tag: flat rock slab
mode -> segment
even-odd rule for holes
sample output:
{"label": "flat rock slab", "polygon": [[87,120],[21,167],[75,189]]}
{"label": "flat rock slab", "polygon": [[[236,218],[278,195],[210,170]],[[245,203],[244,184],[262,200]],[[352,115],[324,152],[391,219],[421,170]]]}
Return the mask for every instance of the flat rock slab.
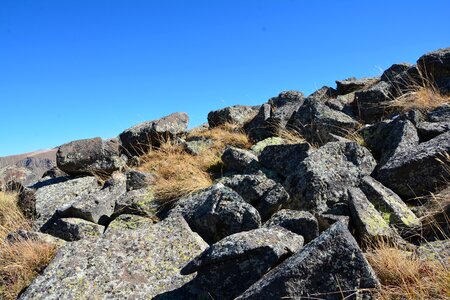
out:
{"label": "flat rock slab", "polygon": [[38,276],[18,299],[45,299],[49,300],[64,299],[150,299],[158,294],[178,288],[192,279],[194,275],[186,276],[180,275],[180,271],[187,263],[206,249],[207,245],[196,233],[192,232],[182,217],[171,217],[160,223],[153,225],[150,221],[148,226],[142,226],[135,230],[115,230],[100,238],[85,239],[74,243],[69,243],[60,250],[55,258],[45,270],[42,275]]}

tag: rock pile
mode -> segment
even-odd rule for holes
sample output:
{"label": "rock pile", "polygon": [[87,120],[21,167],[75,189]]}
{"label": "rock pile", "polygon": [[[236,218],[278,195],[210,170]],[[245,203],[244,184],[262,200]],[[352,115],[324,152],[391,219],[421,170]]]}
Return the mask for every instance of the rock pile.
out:
{"label": "rock pile", "polygon": [[[182,112],[128,128],[116,138],[107,140],[96,138],[71,142],[59,147],[56,163],[64,176],[54,170],[34,185],[22,188],[19,203],[24,212],[33,219],[35,231],[67,241],[50,264],[21,295],[20,299],[208,299],[343,299],[369,299],[381,284],[362,252],[368,244],[387,240],[414,247],[423,243],[425,238],[410,238],[421,230],[423,219],[415,214],[421,206],[413,198],[448,188],[450,180],[450,104],[443,103],[427,110],[397,108],[393,104],[408,91],[407,84],[418,89],[428,88],[423,79],[434,78],[435,87],[443,96],[450,92],[450,47],[421,56],[416,65],[396,64],[387,69],[380,78],[338,80],[336,88],[324,87],[307,97],[296,91],[283,92],[259,107],[235,106],[212,112],[207,116],[210,129],[231,122],[242,127],[255,145],[251,151],[227,146],[221,157],[226,172],[209,187],[178,199],[163,211],[157,211],[152,190],[154,176],[131,168],[139,163],[140,156],[167,139],[176,140],[187,132],[188,116]],[[292,143],[279,136],[281,131],[296,131],[305,140]],[[192,142],[185,150],[192,155],[203,155]],[[439,240],[443,237],[429,233],[426,240]]]}

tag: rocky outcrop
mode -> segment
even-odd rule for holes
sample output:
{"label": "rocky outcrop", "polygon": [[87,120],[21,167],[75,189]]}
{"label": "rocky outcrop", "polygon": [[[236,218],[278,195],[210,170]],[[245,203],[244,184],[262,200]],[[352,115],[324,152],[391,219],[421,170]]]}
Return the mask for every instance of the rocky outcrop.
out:
{"label": "rocky outcrop", "polygon": [[386,110],[392,102],[394,98],[394,90],[393,86],[389,82],[382,81],[368,89],[362,91],[356,92],[356,100],[358,108],[359,116],[364,122],[369,123],[380,121],[384,114]]}
{"label": "rocky outcrop", "polygon": [[121,152],[129,157],[134,156],[138,156],[147,153],[151,146],[158,146],[164,140],[171,139],[185,132],[187,128],[189,119],[187,113],[174,113],[160,119],[141,123],[123,131],[119,136],[121,143]]}
{"label": "rocky outcrop", "polygon": [[233,147],[227,147],[223,153],[221,157],[223,163],[227,170],[241,173],[254,172],[259,168],[259,164],[257,156],[249,151]]}
{"label": "rocky outcrop", "polygon": [[432,80],[440,90],[444,93],[450,93],[450,48],[444,48],[426,54],[420,57],[417,62],[417,65],[423,76],[429,80]]}
{"label": "rocky outcrop", "polygon": [[380,79],[376,78],[365,78],[357,79],[353,77],[343,80],[337,80],[336,83],[336,91],[338,95],[345,95],[355,91],[357,91],[370,86],[377,82]]}
{"label": "rocky outcrop", "polygon": [[75,241],[86,238],[96,236],[100,236],[104,232],[104,227],[95,223],[76,218],[63,218],[53,220],[52,223],[47,225],[44,232],[49,234],[55,237],[68,241]]}
{"label": "rocky outcrop", "polygon": [[259,108],[258,106],[248,106],[236,105],[234,106],[228,107],[214,111],[211,111],[208,115],[208,123],[210,128],[216,127],[228,123],[239,125],[244,125],[248,121],[255,117],[258,112]]}
{"label": "rocky outcrop", "polygon": [[258,157],[261,164],[265,167],[274,171],[281,176],[286,177],[293,173],[297,170],[299,164],[311,154],[313,150],[309,143],[302,143],[298,144],[278,145],[266,146]]}

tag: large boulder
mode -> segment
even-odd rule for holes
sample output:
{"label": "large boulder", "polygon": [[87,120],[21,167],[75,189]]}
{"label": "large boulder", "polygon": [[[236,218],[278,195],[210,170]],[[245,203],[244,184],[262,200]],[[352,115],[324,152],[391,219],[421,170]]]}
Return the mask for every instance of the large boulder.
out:
{"label": "large boulder", "polygon": [[302,211],[283,209],[273,215],[263,226],[270,228],[275,226],[279,226],[304,237],[305,243],[307,243],[316,238],[319,234],[319,228],[318,221],[314,215],[306,211]]}
{"label": "large boulder", "polygon": [[273,227],[269,228],[262,228],[234,234],[225,238],[217,243],[213,244],[197,257],[186,265],[181,271],[182,274],[191,274],[197,271],[197,276],[194,283],[198,288],[205,291],[215,299],[233,299],[244,291],[271,269],[293,253],[297,252],[303,245],[303,239],[302,237],[280,227]]}
{"label": "large boulder", "polygon": [[260,106],[248,106],[237,105],[228,107],[214,111],[208,112],[208,123],[210,128],[216,127],[224,124],[229,123],[240,125],[244,125],[247,121],[254,118],[258,112]]}
{"label": "large boulder", "polygon": [[422,122],[416,125],[417,129],[417,130],[420,140],[420,142],[425,142],[443,133],[450,131],[450,121],[445,121],[447,122]]}
{"label": "large boulder", "polygon": [[419,196],[442,189],[446,184],[445,180],[450,177],[447,168],[450,163],[446,160],[445,155],[450,153],[450,132],[447,132],[417,146],[409,151],[390,160],[379,169],[376,179],[392,190],[401,197],[410,198]]}
{"label": "large boulder", "polygon": [[428,120],[431,122],[450,122],[450,104],[444,104],[434,109],[427,114]]}
{"label": "large boulder", "polygon": [[104,230],[104,226],[81,219],[75,218],[63,218],[61,219],[54,219],[51,224],[48,224],[45,229],[44,232],[58,238],[62,239],[66,241],[75,241],[89,237],[98,236],[102,235]]}
{"label": "large boulder", "polygon": [[116,200],[126,193],[126,176],[121,173],[114,173],[112,178],[107,181],[101,190],[97,192],[79,196],[75,198],[71,201],[58,208],[54,217],[67,218],[80,218],[95,223],[105,225],[110,221],[110,217],[113,215],[116,203]]}
{"label": "large boulder", "polygon": [[263,175],[236,175],[231,177],[227,177],[221,180],[220,183],[234,190],[246,201],[254,206],[258,211],[263,221],[267,220],[270,216],[281,208],[289,199],[289,195],[281,185]]}
{"label": "large boulder", "polygon": [[342,80],[337,80],[336,83],[336,90],[338,95],[343,95],[366,88],[369,86],[373,85],[375,83],[380,79],[376,78],[365,78],[357,79],[353,77]]}
{"label": "large boulder", "polygon": [[187,128],[189,119],[186,113],[177,112],[169,115],[157,120],[147,121],[134,126],[122,132],[119,136],[122,146],[122,153],[130,157],[133,156],[139,156],[146,153],[153,146],[159,146],[162,141],[173,138],[185,132]]}
{"label": "large boulder", "polygon": [[117,139],[104,140],[98,137],[96,138],[80,140],[70,142],[59,147],[56,156],[57,167],[64,172],[71,175],[88,174],[103,176],[107,176],[123,167],[125,163],[120,157],[120,145]]}
{"label": "large boulder", "polygon": [[259,164],[257,156],[252,153],[252,152],[234,147],[230,146],[226,148],[221,157],[223,163],[227,170],[236,172],[241,173],[256,172],[259,168]]}
{"label": "large boulder", "polygon": [[325,212],[343,214],[347,214],[346,207],[348,198],[347,193],[348,188],[359,184],[361,178],[370,174],[376,166],[376,162],[368,150],[354,142],[330,142],[320,148],[312,153],[298,165],[297,171],[288,177],[284,184],[292,199],[289,206],[294,209],[301,209],[310,210],[323,213]]}
{"label": "large boulder", "polygon": [[306,158],[310,155],[313,150],[310,144],[306,143],[302,143],[298,144],[274,145],[265,147],[259,156],[259,160],[261,164],[265,167],[274,171],[279,175],[286,177],[293,173],[297,170],[298,165]]}
{"label": "large boulder", "polygon": [[222,184],[218,183],[206,189],[183,198],[179,200],[174,208],[170,211],[170,215],[181,214],[186,220],[193,230],[200,234],[203,239],[209,243],[214,243],[225,237],[238,232],[259,228],[261,225],[261,218],[257,210],[249,204],[236,192]]}
{"label": "large boulder", "polygon": [[193,276],[183,276],[179,274],[181,268],[205,249],[207,245],[196,233],[192,232],[182,217],[167,219],[155,225],[151,222],[134,230],[115,230],[101,237],[84,239],[74,243],[69,243],[58,251],[57,255],[50,264],[31,284],[18,299],[47,299],[51,300],[62,299],[150,299],[158,294],[178,288],[193,278]]}
{"label": "large boulder", "polygon": [[398,75],[407,70],[411,67],[411,64],[407,63],[397,63],[392,65],[387,69],[385,70],[381,76],[381,81],[390,82],[394,81],[394,78]]}
{"label": "large boulder", "polygon": [[257,142],[272,136],[276,136],[280,130],[283,130],[294,112],[303,104],[304,98],[303,93],[296,91],[286,91],[281,93],[276,97],[269,99],[268,103],[262,105],[257,115],[243,127],[252,141]]}
{"label": "large boulder", "polygon": [[309,141],[315,143],[323,144],[330,141],[336,141],[332,134],[340,136],[346,136],[356,130],[359,125],[358,122],[346,114],[340,111],[332,109],[324,104],[314,99],[307,98],[304,103],[292,116],[287,125],[288,127],[297,131]]}
{"label": "large boulder", "polygon": [[417,62],[417,66],[421,72],[422,76],[429,80],[433,81],[440,90],[445,93],[450,93],[450,48],[444,48],[426,54],[420,57]]}
{"label": "large boulder", "polygon": [[246,299],[326,299],[335,300],[344,298],[349,299],[361,299],[362,295],[369,292],[363,290],[378,288],[380,284],[374,272],[354,238],[342,222],[338,222],[320,236],[308,244],[302,249],[276,267],[249,288],[237,299],[241,300]]}
{"label": "large boulder", "polygon": [[372,123],[380,120],[385,114],[387,108],[391,105],[394,98],[394,87],[389,82],[381,81],[368,89],[360,91],[355,93],[358,108],[359,116],[364,122],[368,123]]}

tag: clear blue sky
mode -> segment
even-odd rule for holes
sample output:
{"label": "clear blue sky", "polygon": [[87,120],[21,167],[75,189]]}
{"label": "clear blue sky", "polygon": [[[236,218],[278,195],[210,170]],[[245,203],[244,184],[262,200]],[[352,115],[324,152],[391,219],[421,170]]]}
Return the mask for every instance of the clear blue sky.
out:
{"label": "clear blue sky", "polygon": [[56,0],[0,0],[0,156],[53,147],[71,140],[98,136],[112,137],[136,123],[160,117],[175,111],[185,111],[191,116],[191,126],[205,122],[208,111],[235,104],[259,105],[283,90],[297,89],[307,94],[324,85],[334,86],[334,80],[354,76],[358,77],[380,75],[381,71],[396,62],[414,62],[423,53],[450,45],[450,1],[311,1],[263,0],[218,1]]}

